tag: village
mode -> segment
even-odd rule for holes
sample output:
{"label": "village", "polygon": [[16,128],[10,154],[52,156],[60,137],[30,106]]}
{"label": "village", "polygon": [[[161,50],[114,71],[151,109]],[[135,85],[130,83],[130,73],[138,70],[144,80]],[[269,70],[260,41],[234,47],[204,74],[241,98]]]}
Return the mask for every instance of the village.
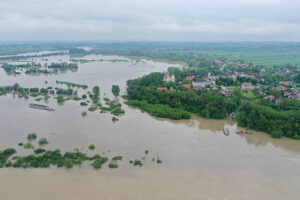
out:
{"label": "village", "polygon": [[[261,67],[259,73],[253,73],[252,66],[249,64],[242,64],[238,62],[229,61],[225,62],[214,58],[214,63],[219,69],[220,74],[213,73],[209,71],[203,75],[204,74],[198,74],[196,70],[188,70],[190,71],[174,75],[169,72],[164,73],[163,81],[166,83],[174,83],[163,87],[157,87],[157,90],[164,91],[173,91],[177,89],[179,90],[188,90],[198,92],[205,90],[211,90],[217,92],[226,97],[231,97],[234,89],[240,89],[243,96],[247,99],[252,100],[256,98],[264,98],[269,99],[276,104],[280,104],[281,100],[286,98],[292,100],[300,100],[300,84],[292,80],[287,81],[285,80],[278,80],[269,85],[268,81],[264,80],[266,74],[271,74],[272,77],[276,77],[280,72],[277,71],[273,73],[264,68]],[[290,77],[296,77],[296,75],[300,70],[300,66],[293,67],[293,70],[286,68],[280,73],[285,74],[289,74]],[[215,68],[213,71],[216,72]]]}

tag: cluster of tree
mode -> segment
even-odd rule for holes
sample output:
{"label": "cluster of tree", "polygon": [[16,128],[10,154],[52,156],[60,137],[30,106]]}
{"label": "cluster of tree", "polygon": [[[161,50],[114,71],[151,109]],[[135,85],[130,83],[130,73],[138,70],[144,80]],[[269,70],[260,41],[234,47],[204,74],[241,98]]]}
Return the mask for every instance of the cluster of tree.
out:
{"label": "cluster of tree", "polygon": [[[37,63],[29,63],[25,64],[15,65],[4,63],[2,66],[3,69],[8,73],[19,73],[15,71],[17,70],[15,69],[28,69],[24,72],[27,74],[39,74],[43,73],[44,74],[48,74],[52,72],[46,69],[39,69],[42,67],[40,63],[36,64]],[[72,69],[78,69],[78,65],[77,64],[69,63],[71,64],[65,63],[53,63],[49,66],[47,67],[50,69]]]}
{"label": "cluster of tree", "polygon": [[267,71],[269,72],[264,73],[262,77],[263,81],[261,81],[262,84],[272,86],[278,86],[280,81],[292,81],[294,80],[294,76],[293,78],[292,74],[288,74],[284,72],[282,73]]}
{"label": "cluster of tree", "polygon": [[[17,83],[12,86],[10,86],[0,87],[0,91],[3,92],[12,92],[27,93],[39,93],[40,91],[40,89],[38,88],[24,88],[22,87]],[[47,90],[48,92],[48,89],[42,88],[41,91],[44,92]]]}
{"label": "cluster of tree", "polygon": [[59,88],[56,90],[56,94],[59,95],[69,95],[70,96],[74,94],[74,92],[72,88],[65,89]]}
{"label": "cluster of tree", "polygon": [[[9,157],[16,153],[16,149],[7,149],[2,152],[0,150],[0,168],[4,167],[25,168],[47,168],[53,165],[53,166],[71,168],[75,165],[79,165],[85,161],[93,161],[92,165],[96,168],[100,168],[108,159],[107,157],[103,157],[97,154],[91,157],[83,153],[78,151],[72,152],[65,152],[63,155],[60,150],[54,150],[54,151],[42,149],[34,149],[35,154],[31,154],[26,156],[16,156],[9,160]],[[97,164],[100,159],[102,161],[100,165],[95,165],[95,161]]]}
{"label": "cluster of tree", "polygon": [[216,80],[216,84],[218,85],[229,86],[238,86],[245,82],[250,82],[255,85],[259,82],[256,79],[245,77],[238,76],[236,79],[234,79],[230,77],[220,77]]}
{"label": "cluster of tree", "polygon": [[50,63],[52,64],[48,66],[48,68],[53,69],[78,69],[78,65],[75,63]]}
{"label": "cluster of tree", "polygon": [[112,85],[112,91],[113,95],[117,97],[118,95],[119,97],[120,90],[119,85]]}
{"label": "cluster of tree", "polygon": [[41,67],[41,66],[40,62],[39,64],[34,63],[20,64],[15,65],[6,63],[5,62],[2,66],[3,69],[8,73],[16,72],[15,71],[16,69],[20,69],[27,68],[37,67],[37,68]]}
{"label": "cluster of tree", "polygon": [[216,84],[220,86],[222,85],[223,86],[233,86],[238,84],[239,83],[232,78],[228,77],[218,77],[220,78],[216,79]]}
{"label": "cluster of tree", "polygon": [[[109,161],[108,157],[97,154],[89,156],[85,153],[83,153],[76,149],[72,152],[61,153],[61,150],[58,149],[54,150],[48,150],[41,148],[34,149],[34,146],[30,143],[34,140],[36,140],[37,136],[35,133],[31,133],[26,137],[30,142],[24,145],[23,143],[19,143],[18,146],[24,146],[24,148],[29,148],[34,150],[34,154],[20,156],[18,155],[14,155],[18,152],[13,148],[9,148],[2,151],[0,149],[0,168],[6,167],[21,168],[48,168],[52,166],[60,167],[71,168],[76,165],[80,165],[84,162],[90,162],[90,165],[97,169],[101,168],[103,165]],[[119,166],[117,162],[122,160],[122,156],[114,156],[110,161],[108,165],[109,168],[118,168]],[[39,141],[39,145],[49,144],[47,138],[41,138]],[[97,147],[94,145],[89,145],[89,150],[93,150]],[[146,153],[148,155],[148,149]]]}
{"label": "cluster of tree", "polygon": [[16,151],[16,150],[12,148],[10,148],[3,151],[0,151],[0,168],[1,166],[3,167],[6,163],[6,162],[8,159],[10,157],[17,152]]}
{"label": "cluster of tree", "polygon": [[271,100],[267,98],[263,98],[256,101],[254,102],[260,105],[267,106],[278,111],[287,111],[296,110],[300,110],[300,101],[295,99],[291,99],[285,98],[280,101],[281,102],[277,104],[275,103]]}
{"label": "cluster of tree", "polygon": [[52,73],[50,71],[45,69],[43,70],[36,68],[31,68],[25,71],[26,74],[47,74]]}
{"label": "cluster of tree", "polygon": [[15,71],[16,67],[15,65],[11,65],[4,63],[2,66],[2,67],[7,73],[11,73]]}
{"label": "cluster of tree", "polygon": [[225,118],[228,114],[232,112],[239,106],[241,97],[240,95],[235,95],[231,98],[227,98],[216,92],[212,91],[204,90],[199,93],[192,91],[160,91],[155,88],[161,86],[162,82],[163,74],[161,73],[152,73],[150,74],[138,79],[128,81],[127,96],[129,100],[134,100],[145,101],[150,104],[158,104],[167,105],[172,108],[177,108],[194,113],[198,114],[204,117],[210,118],[214,118],[218,119]]}
{"label": "cluster of tree", "polygon": [[283,110],[279,111],[274,109],[268,105],[263,105],[259,104],[255,101],[251,102],[245,102],[243,103],[239,112],[236,118],[239,126],[245,127],[259,131],[263,131],[274,135],[275,136],[278,132],[282,132],[285,136],[297,139],[300,139],[300,114],[299,110],[293,110],[287,111]]}
{"label": "cluster of tree", "polygon": [[117,102],[118,101],[111,101],[110,99],[106,98],[104,98],[105,104],[109,107],[101,106],[100,105],[101,113],[107,112],[111,112],[110,113],[117,116],[125,113],[125,112],[122,108],[121,110],[122,104]]}
{"label": "cluster of tree", "polygon": [[90,96],[93,100],[94,103],[98,103],[100,95],[100,87],[98,86],[94,86],[93,89],[93,94],[90,95]]}
{"label": "cluster of tree", "polygon": [[18,83],[17,83],[12,86],[10,86],[0,87],[0,92],[5,92],[3,93],[10,92],[17,92],[21,94],[27,94],[31,93],[31,95],[36,94],[40,94],[44,95],[49,94],[49,92],[54,95],[55,93],[58,95],[68,95],[70,96],[78,94],[72,88],[64,89],[60,88],[56,88],[56,91],[51,89],[51,87],[47,88],[26,88],[21,87]]}
{"label": "cluster of tree", "polygon": [[70,48],[69,51],[70,54],[84,54],[88,53],[86,50],[78,48]]}

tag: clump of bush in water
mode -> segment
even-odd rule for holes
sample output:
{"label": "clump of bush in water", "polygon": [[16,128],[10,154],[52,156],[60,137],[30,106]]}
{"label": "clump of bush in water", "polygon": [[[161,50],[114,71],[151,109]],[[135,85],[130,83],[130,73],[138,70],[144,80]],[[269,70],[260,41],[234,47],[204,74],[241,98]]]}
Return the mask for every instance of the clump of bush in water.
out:
{"label": "clump of bush in water", "polygon": [[114,122],[119,121],[119,119],[115,117],[112,117],[112,121]]}
{"label": "clump of bush in water", "polygon": [[98,103],[100,94],[100,87],[98,86],[94,86],[93,89],[93,94],[90,94],[90,96],[95,104]]}
{"label": "clump of bush in water", "polygon": [[89,149],[92,150],[94,150],[96,148],[94,144],[90,145],[89,144]]}
{"label": "clump of bush in water", "polygon": [[98,109],[96,108],[98,107],[93,107],[95,106],[88,108],[88,111],[93,112]]}
{"label": "clump of bush in water", "polygon": [[36,149],[34,151],[35,154],[40,154],[45,152],[47,150],[40,148]]}
{"label": "clump of bush in water", "polygon": [[109,168],[115,169],[113,168],[118,168],[119,166],[117,162],[117,161],[121,161],[122,160],[122,156],[117,156],[113,157],[108,166],[109,166]]}
{"label": "clump of bush in water", "polygon": [[47,139],[45,138],[41,138],[39,141],[39,145],[44,145],[49,143]]}
{"label": "clump of bush in water", "polygon": [[35,101],[40,101],[44,98],[40,97],[38,98],[36,98]]}
{"label": "clump of bush in water", "polygon": [[115,168],[118,168],[119,166],[116,161],[111,161],[108,166],[110,166],[108,167],[113,169]]}
{"label": "clump of bush in water", "polygon": [[116,101],[110,101],[110,99],[106,98],[104,98],[105,104],[109,106],[108,107],[100,106],[101,111],[102,111],[101,113],[108,111],[112,114],[116,116],[121,115],[119,114],[123,114],[126,112],[120,108],[123,106],[119,103],[114,102]]}
{"label": "clump of bush in water", "polygon": [[81,100],[81,98],[76,96],[72,98],[74,99],[73,100],[77,101]]}
{"label": "clump of bush in water", "polygon": [[84,110],[81,114],[83,117],[87,115],[87,112],[85,111]]}
{"label": "clump of bush in water", "polygon": [[91,165],[96,169],[98,169],[102,168],[102,165],[106,163],[108,160],[108,158],[106,157],[101,157],[99,154],[97,157]]}
{"label": "clump of bush in water", "polygon": [[63,96],[58,96],[57,99],[57,103],[63,103],[64,101],[64,100]]}
{"label": "clump of bush in water", "polygon": [[13,155],[14,154],[18,152],[14,149],[12,148],[10,148],[3,151],[0,151],[0,167],[1,169],[4,165],[5,166],[7,159]]}
{"label": "clump of bush in water", "polygon": [[122,156],[116,156],[111,159],[114,161],[118,161],[122,160]]}
{"label": "clump of bush in water", "polygon": [[30,140],[35,140],[37,137],[36,133],[30,133],[29,135],[28,133],[27,139]]}
{"label": "clump of bush in water", "polygon": [[142,167],[143,165],[142,161],[141,161],[137,159],[133,160],[135,161],[130,160],[130,162],[129,160],[130,164],[133,164],[133,166],[137,166]]}
{"label": "clump of bush in water", "polygon": [[112,91],[113,95],[117,97],[118,95],[119,97],[120,90],[119,85],[113,85],[112,87]]}
{"label": "clump of bush in water", "polygon": [[97,106],[100,107],[103,105],[101,103],[97,103]]}
{"label": "clump of bush in water", "polygon": [[119,107],[116,108],[111,111],[111,114],[118,116],[118,115],[123,114],[126,112]]}
{"label": "clump of bush in water", "polygon": [[89,105],[85,102],[81,102],[80,105],[82,106],[86,106]]}
{"label": "clump of bush in water", "polygon": [[34,149],[34,146],[30,143],[26,143],[24,146],[25,149]]}
{"label": "clump of bush in water", "polygon": [[105,96],[104,101],[107,103],[111,102],[110,101],[110,99],[106,97]]}

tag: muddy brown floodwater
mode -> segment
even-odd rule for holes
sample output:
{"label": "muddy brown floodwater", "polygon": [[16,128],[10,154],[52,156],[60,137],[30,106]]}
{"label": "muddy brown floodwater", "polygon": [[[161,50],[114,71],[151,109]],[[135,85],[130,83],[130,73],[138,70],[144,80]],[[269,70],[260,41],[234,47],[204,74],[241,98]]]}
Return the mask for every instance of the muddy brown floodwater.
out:
{"label": "muddy brown floodwater", "polygon": [[[50,143],[46,148],[51,149],[59,148],[63,151],[72,151],[75,147],[87,153],[89,144],[95,144],[96,148],[93,153],[104,153],[110,157],[121,154],[124,158],[117,169],[110,169],[106,166],[99,170],[95,170],[86,164],[69,170],[52,168],[46,169],[20,169],[6,168],[0,169],[0,199],[7,200],[103,200],[202,200],[252,200],[269,199],[276,200],[289,199],[293,200],[300,199],[300,142],[286,138],[280,139],[272,139],[267,134],[255,132],[251,135],[239,135],[234,133],[238,128],[235,123],[222,120],[208,120],[195,116],[191,119],[177,121],[155,118],[137,109],[122,105],[126,112],[117,123],[113,123],[111,114],[101,114],[97,111],[88,113],[86,117],[81,117],[81,112],[88,109],[81,107],[77,101],[68,101],[59,106],[52,97],[47,103],[41,102],[57,110],[53,113],[29,108],[28,104],[36,101],[32,98],[25,100],[9,94],[0,98],[0,149],[15,147],[20,155],[31,153],[33,150],[25,150],[16,145],[20,142],[25,142],[27,134],[35,131],[39,137],[47,137]],[[119,84],[121,88],[121,94],[125,92],[126,80],[135,78],[154,71],[165,71],[168,67],[177,65],[144,60],[143,62],[130,61],[126,62],[96,61],[79,65],[78,71],[74,72],[59,73],[54,75],[27,76],[29,75],[9,76],[1,69],[0,74],[0,85],[11,85],[17,82],[24,87],[40,87],[56,86],[56,80],[87,84],[90,88],[95,85],[99,85],[101,89],[101,98],[105,96],[112,98],[111,91],[111,84]],[[146,157],[144,166],[140,168],[131,166],[128,160],[142,157]],[[59,60],[69,60],[69,56],[48,56],[49,62]],[[91,56],[85,58],[97,60],[104,59],[109,60],[117,57]],[[158,155],[163,162],[160,166],[150,160]],[[230,136],[225,136],[221,130],[225,127],[231,131]],[[34,62],[42,62],[41,58],[34,58]],[[145,149],[149,149],[149,155],[144,154]]]}

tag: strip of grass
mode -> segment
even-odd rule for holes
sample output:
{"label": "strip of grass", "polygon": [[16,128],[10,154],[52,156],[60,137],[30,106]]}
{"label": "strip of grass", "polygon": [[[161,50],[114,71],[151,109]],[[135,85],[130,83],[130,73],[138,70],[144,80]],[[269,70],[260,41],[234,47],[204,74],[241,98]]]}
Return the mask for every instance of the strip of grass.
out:
{"label": "strip of grass", "polygon": [[156,104],[150,104],[145,101],[132,100],[128,102],[128,104],[134,107],[137,107],[144,111],[145,111],[156,117],[168,118],[171,119],[176,120],[185,119],[189,119],[191,118],[191,114],[188,112],[181,109],[170,108],[168,105]]}
{"label": "strip of grass", "polygon": [[56,81],[57,84],[67,85],[69,87],[76,87],[86,89],[89,87],[86,85],[84,85],[75,83],[60,81]]}

